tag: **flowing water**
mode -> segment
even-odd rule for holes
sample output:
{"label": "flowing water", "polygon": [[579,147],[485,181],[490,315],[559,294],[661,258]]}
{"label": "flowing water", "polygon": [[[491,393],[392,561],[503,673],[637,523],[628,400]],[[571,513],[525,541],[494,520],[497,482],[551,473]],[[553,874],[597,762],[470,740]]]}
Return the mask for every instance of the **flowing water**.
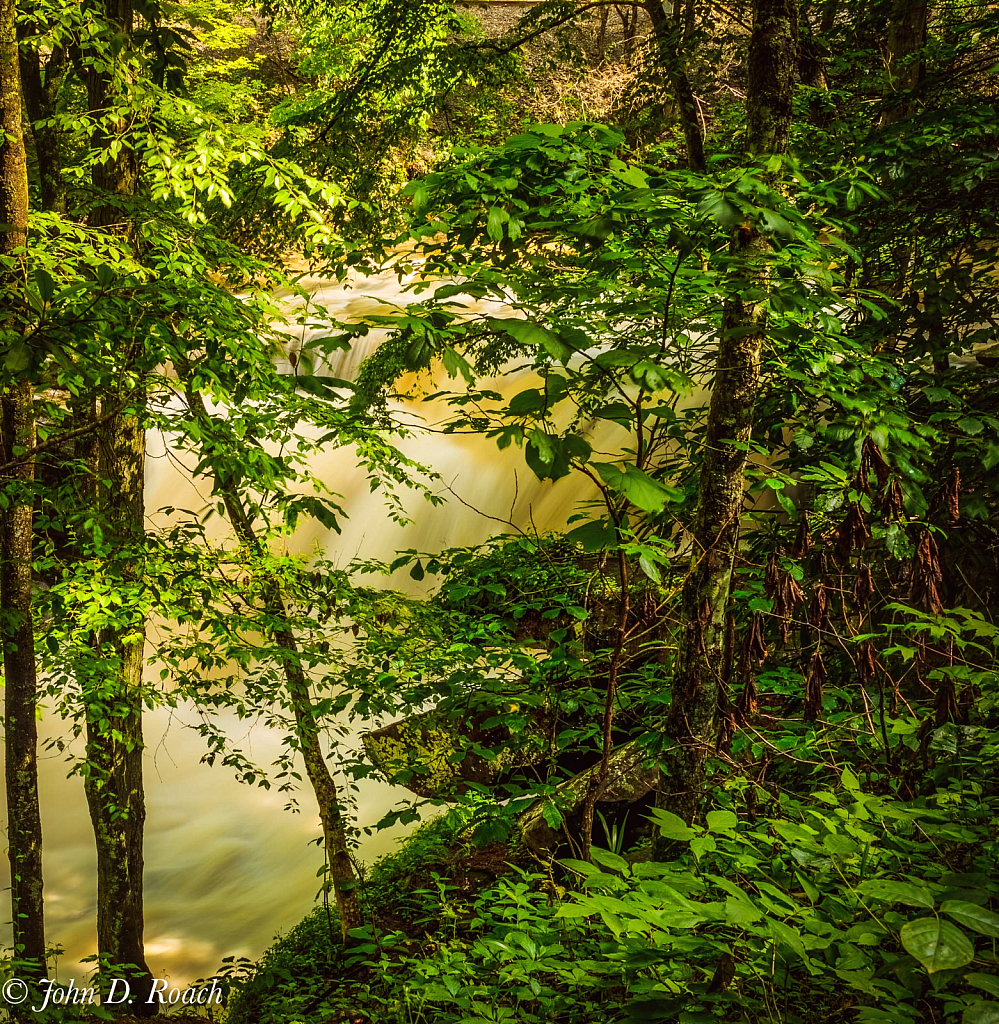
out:
{"label": "flowing water", "polygon": [[[238,784],[225,767],[200,764],[204,742],[190,726],[197,720],[192,707],[154,710],[145,717],[145,773],[147,808],[145,894],[147,959],[155,975],[182,984],[213,973],[224,955],[258,957],[277,932],[290,928],[313,907],[323,854],[312,842],[320,833],[309,789],[299,792],[302,814],[285,811],[286,795]],[[526,467],[520,449],[498,450],[491,439],[419,431],[401,445],[406,454],[439,472],[446,503],[436,508],[415,494],[405,496],[412,523],[405,527],[387,518],[382,497],[370,491],[366,471],[357,468],[350,449],[329,450],[315,457],[311,468],[339,495],[347,516],[338,535],[313,524],[298,531],[289,546],[303,555],[317,550],[343,566],[356,556],[388,558],[398,549],[434,550],[482,542],[505,528],[490,515],[528,531],[558,527],[589,492],[575,475],[554,485],[539,482]],[[59,963],[60,980],[86,975],[80,959],[95,952],[96,872],[92,833],[80,778],[68,777],[66,754],[42,756],[40,785],[44,834],[46,922],[49,941],[66,949]],[[162,521],[155,511],[166,506],[194,509],[208,506],[209,482],[196,483],[155,434],[148,441],[146,505],[153,525]],[[385,309],[379,303],[404,301],[396,275],[386,274],[356,282],[356,288],[305,281],[330,312],[350,320]],[[281,735],[237,719],[221,719],[240,746],[262,765],[271,762],[281,749]],[[359,825],[371,825],[408,793],[373,780],[361,781],[358,797]],[[375,834],[361,842],[360,856],[369,862],[396,845],[399,829]],[[330,370],[348,377],[380,338],[374,331]],[[398,410],[411,419],[442,414],[442,409],[413,401]],[[525,375],[519,372],[493,384],[508,397],[525,387]],[[61,724],[48,714],[41,722],[42,737],[58,736]],[[618,428],[609,425],[600,447],[613,447]],[[389,585],[412,589],[415,585],[404,572]],[[10,882],[6,856],[0,865],[0,886]],[[487,305],[468,301],[469,308],[483,310]],[[504,309],[495,303],[487,307],[494,314]],[[0,941],[9,943],[9,927]]]}

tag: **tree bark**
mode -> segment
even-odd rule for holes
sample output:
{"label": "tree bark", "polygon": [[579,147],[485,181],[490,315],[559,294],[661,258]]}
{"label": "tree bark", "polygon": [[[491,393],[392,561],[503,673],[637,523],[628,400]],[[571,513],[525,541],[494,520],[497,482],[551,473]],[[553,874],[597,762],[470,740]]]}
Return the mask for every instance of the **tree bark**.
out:
{"label": "tree bark", "polygon": [[[104,981],[127,973],[131,980],[132,1003],[119,1005],[115,1011],[151,1017],[159,1004],[145,1002],[153,981],[144,957],[143,856],[145,809],[142,770],[142,724],[145,621],[137,617],[95,637],[104,667],[87,696],[87,795],[98,853],[98,954],[107,966]],[[145,441],[140,402],[136,402],[97,428],[97,485],[91,493],[111,547],[109,556],[126,586],[142,571],[136,556],[144,535],[144,506],[143,497]],[[110,120],[108,112],[121,100],[106,53],[95,49],[88,54],[85,70],[89,109],[99,122],[91,141],[94,151],[107,156],[93,167],[92,182],[99,199],[89,214],[90,225],[127,236],[132,232],[129,216],[112,198],[133,196],[137,179],[137,165],[125,122]],[[132,0],[104,0],[103,11],[109,29],[125,41],[118,52],[127,54],[133,30]],[[103,404],[116,400],[107,393],[99,397]],[[111,143],[121,143],[118,153],[111,155]]]}
{"label": "tree bark", "polygon": [[[274,641],[283,653],[282,666],[289,698],[296,721],[297,737],[309,780],[317,799],[331,881],[339,915],[342,941],[347,944],[350,930],[364,925],[355,872],[348,845],[343,813],[335,782],[323,755],[319,725],[312,702],[308,679],[302,667],[294,634],[288,624],[288,616],[279,587],[275,585],[264,589],[265,612],[276,624],[269,629]],[[222,497],[229,520],[240,543],[259,557],[266,553],[255,532],[237,488],[216,470],[216,489]],[[188,386],[188,404],[195,416],[210,429],[211,421],[200,394]]]}
{"label": "tree bark", "polygon": [[[923,77],[923,61],[913,58],[925,45],[929,5],[919,0],[893,0],[887,40],[888,54],[884,95],[887,102],[900,95],[911,93]],[[885,126],[910,116],[915,112],[916,105],[911,96],[904,100],[887,105],[881,119],[881,125]]]}
{"label": "tree bark", "polygon": [[[29,489],[35,469],[29,460],[10,470],[4,488],[5,506],[0,523],[2,555],[2,580],[0,584],[5,703],[4,722],[8,842],[11,873],[11,903],[15,960],[24,962],[17,973],[36,979],[46,978],[42,858],[42,834],[38,793],[36,704],[37,689],[32,602],[33,507]],[[19,448],[31,447],[35,437],[32,384],[25,380],[13,385],[3,399],[3,455],[9,462]]]}
{"label": "tree bark", "polygon": [[[699,482],[698,502],[692,533],[694,549],[691,569],[682,593],[681,627],[674,669],[673,696],[664,731],[674,743],[666,754],[658,804],[690,822],[697,816],[702,800],[707,756],[714,749],[725,659],[727,606],[744,498],[745,445],[752,433],[753,408],[760,384],[761,355],[766,335],[765,298],[768,281],[767,263],[768,241],[753,228],[742,226],[731,242],[732,254],[744,268],[724,309]],[[749,84],[746,103],[748,153],[753,156],[785,153],[790,135],[794,81],[797,65],[797,0],[755,0],[749,58]],[[657,855],[665,856],[667,843],[657,842]]]}
{"label": "tree bark", "polygon": [[682,51],[682,36],[684,31],[679,0],[674,0],[673,14],[668,13],[660,0],[648,0],[646,7],[652,22],[654,34],[659,51],[659,61],[665,73],[678,109],[681,127],[684,133],[689,168],[701,173],[706,169],[703,134],[696,102],[686,69],[686,64]]}
{"label": "tree bark", "polygon": [[[143,1016],[154,1015],[158,1005],[145,1003],[153,982],[144,955],[143,924],[143,845],[145,810],[142,770],[142,696],[145,632],[145,620],[137,615],[128,623],[95,636],[99,669],[86,685],[86,751],[85,788],[97,846],[98,874],[97,934],[99,955],[106,961],[105,984],[113,977],[128,977],[132,988],[133,1005],[122,1004],[120,1011]],[[135,550],[142,542],[145,433],[137,415],[129,410],[102,424],[96,431],[98,453],[96,503],[111,552],[107,557],[126,586],[135,579],[139,570]]]}
{"label": "tree bark", "polygon": [[[62,150],[60,132],[53,126],[46,123],[54,114],[57,100],[68,62],[67,48],[63,46],[54,49],[44,65],[38,47],[28,46],[22,41],[19,58],[25,111],[31,128],[35,161],[37,165],[39,190],[42,210],[66,213],[66,188],[62,173]],[[20,35],[29,36],[28,26],[24,26]]]}
{"label": "tree bark", "polygon": [[[39,980],[46,977],[43,899],[42,840],[37,771],[37,689],[32,604],[33,504],[31,485],[35,466],[29,459],[9,469],[3,488],[4,507],[0,521],[0,614],[4,675],[5,784],[8,807],[8,853],[11,871],[11,902],[14,954],[23,976]],[[0,0],[0,226],[0,255],[23,259],[27,235],[28,195],[27,168],[22,129],[22,107],[14,0]],[[8,387],[2,401],[2,449],[4,463],[10,463],[17,453],[14,448],[33,448],[35,439],[32,384],[25,378]],[[7,321],[12,311],[8,307],[0,316]],[[12,284],[9,276],[0,285]]]}

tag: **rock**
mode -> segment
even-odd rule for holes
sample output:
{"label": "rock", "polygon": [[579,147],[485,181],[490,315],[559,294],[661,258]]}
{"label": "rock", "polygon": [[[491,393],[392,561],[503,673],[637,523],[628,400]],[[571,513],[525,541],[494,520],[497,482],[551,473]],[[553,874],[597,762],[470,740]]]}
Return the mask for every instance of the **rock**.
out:
{"label": "rock", "polygon": [[[470,784],[493,785],[505,774],[514,769],[541,762],[545,756],[542,743],[530,742],[530,732],[539,738],[544,731],[531,729],[515,738],[507,727],[483,728],[482,723],[493,717],[492,711],[479,714],[466,721],[448,720],[438,712],[428,711],[363,734],[362,741],[369,758],[390,783],[404,786],[418,796],[431,799],[453,799],[468,790]],[[486,758],[468,749],[474,743],[498,751],[494,758]]]}
{"label": "rock", "polygon": [[[543,816],[544,809],[552,800],[564,819],[570,818],[581,809],[591,780],[599,768],[598,764],[560,784],[554,796],[538,800],[520,816],[519,824],[521,837],[528,848],[538,856],[549,856],[563,841],[561,831],[552,827]],[[648,752],[635,743],[627,743],[611,753],[607,776],[598,793],[597,803],[616,802],[633,803],[648,795],[657,785],[658,767],[648,767]]]}

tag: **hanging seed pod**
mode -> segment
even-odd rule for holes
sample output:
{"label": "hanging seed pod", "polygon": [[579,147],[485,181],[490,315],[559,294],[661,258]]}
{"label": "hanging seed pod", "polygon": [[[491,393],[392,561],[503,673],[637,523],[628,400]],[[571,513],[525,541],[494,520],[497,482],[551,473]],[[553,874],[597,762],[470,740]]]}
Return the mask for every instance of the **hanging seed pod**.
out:
{"label": "hanging seed pod", "polygon": [[945,514],[948,525],[953,527],[960,521],[960,471],[956,466],[951,472],[940,493],[940,504]]}
{"label": "hanging seed pod", "polygon": [[799,520],[797,533],[790,552],[791,558],[797,561],[801,560],[811,549],[812,539],[809,527],[809,520],[807,512],[803,512]]}
{"label": "hanging seed pod", "polygon": [[936,541],[928,529],[923,528],[912,560],[909,601],[922,607],[933,614],[939,614],[943,609],[941,594],[943,575]]}
{"label": "hanging seed pod", "polygon": [[716,745],[716,751],[727,752],[730,748],[732,740],[738,727],[737,716],[737,710],[729,701],[727,695],[723,695],[719,702],[718,721],[718,731]]}
{"label": "hanging seed pod", "polygon": [[794,611],[804,600],[804,594],[797,582],[789,573],[785,573],[777,592],[773,609],[778,617],[781,642],[786,643],[788,638],[789,620]]}
{"label": "hanging seed pod", "polygon": [[766,658],[768,653],[764,633],[764,623],[762,614],[757,612],[751,618],[745,635],[740,653],[739,669],[741,674],[748,677],[756,667],[760,666]]}
{"label": "hanging seed pod", "polygon": [[822,710],[823,686],[827,677],[824,661],[820,650],[816,650],[810,660],[805,690],[805,702],[804,717],[806,721],[813,721],[817,720]]}
{"label": "hanging seed pod", "polygon": [[758,710],[758,696],[755,678],[752,674],[748,674],[746,678],[736,706],[739,717],[740,724],[742,724]]}
{"label": "hanging seed pod", "polygon": [[809,614],[809,623],[814,630],[825,630],[828,626],[828,614],[829,602],[828,591],[821,581],[815,588]]}
{"label": "hanging seed pod", "polygon": [[862,511],[858,503],[852,503],[849,511],[839,528],[836,535],[836,553],[841,563],[847,563],[854,549],[862,549],[870,536],[864,520]]}
{"label": "hanging seed pod", "polygon": [[893,477],[888,485],[881,494],[877,509],[885,520],[896,520],[904,514],[904,495],[898,481]]}
{"label": "hanging seed pod", "polygon": [[779,558],[779,550],[771,554],[766,568],[764,585],[766,594],[773,600],[773,611],[779,622],[781,642],[786,643],[788,635],[788,619],[795,609],[804,599],[804,595],[796,580],[782,565]]}
{"label": "hanging seed pod", "polygon": [[853,593],[854,603],[858,609],[866,609],[870,599],[875,593],[873,577],[869,567],[862,559],[858,566],[858,571],[854,582]]}
{"label": "hanging seed pod", "polygon": [[960,713],[953,678],[946,674],[937,692],[935,704],[934,721],[938,727],[949,721],[960,722]]}
{"label": "hanging seed pod", "polygon": [[890,468],[884,458],[878,446],[869,436],[864,442],[862,449],[862,464],[866,463],[865,476],[872,468],[877,478],[878,492],[882,491],[890,476]]}
{"label": "hanging seed pod", "polygon": [[857,672],[861,683],[867,685],[876,675],[876,659],[873,645],[870,640],[864,640],[857,649]]}
{"label": "hanging seed pod", "polygon": [[779,561],[779,555],[780,549],[774,549],[769,557],[765,571],[764,582],[764,590],[768,598],[773,598],[779,585],[782,568]]}

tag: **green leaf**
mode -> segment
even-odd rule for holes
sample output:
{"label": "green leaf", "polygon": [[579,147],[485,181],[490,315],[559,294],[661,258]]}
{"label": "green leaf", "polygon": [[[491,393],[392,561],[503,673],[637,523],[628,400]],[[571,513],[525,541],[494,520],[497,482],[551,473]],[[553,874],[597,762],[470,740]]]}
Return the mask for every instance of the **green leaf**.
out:
{"label": "green leaf", "polygon": [[982,1000],[974,1003],[966,1008],[962,1016],[962,1024],[999,1024],[999,1002],[986,1001]]}
{"label": "green leaf", "polygon": [[545,407],[545,397],[539,389],[527,389],[510,398],[509,407],[510,415],[519,416],[526,415],[542,411]]}
{"label": "green leaf", "polygon": [[947,969],[963,967],[974,959],[974,948],[964,933],[950,922],[937,918],[922,918],[905,924],[900,934],[903,947],[922,964],[928,973]]}
{"label": "green leaf", "polygon": [[662,836],[669,839],[679,841],[689,841],[697,835],[696,831],[685,823],[679,816],[658,808],[653,808],[650,813]]}
{"label": "green leaf", "polygon": [[538,346],[545,350],[551,357],[565,364],[573,353],[573,349],[562,341],[558,334],[530,320],[492,318],[490,322],[491,326],[506,333],[523,345]]}
{"label": "green leaf", "polygon": [[630,465],[623,468],[613,463],[592,463],[593,467],[611,490],[621,494],[643,511],[654,512],[661,510],[669,500],[679,500],[682,496],[682,492],[676,488],[664,485],[654,480],[643,471]]}
{"label": "green leaf", "polygon": [[601,866],[625,875],[630,874],[630,867],[627,861],[618,855],[610,851],[595,846],[590,849],[591,859],[596,863]]}
{"label": "green leaf", "polygon": [[983,429],[983,425],[982,421],[974,417],[966,416],[958,419],[957,424],[962,430],[969,434],[976,435],[980,433]]}
{"label": "green leaf", "polygon": [[738,818],[736,814],[728,810],[722,809],[709,811],[706,816],[706,823],[707,827],[710,832],[726,832],[734,830],[738,823]]}
{"label": "green leaf", "polygon": [[639,557],[639,565],[645,575],[656,584],[661,583],[661,573],[657,565],[651,561],[644,554]]}
{"label": "green leaf", "polygon": [[975,972],[965,975],[964,979],[968,984],[981,989],[987,992],[991,995],[999,997],[999,976]]}
{"label": "green leaf", "polygon": [[10,372],[15,374],[20,373],[27,369],[31,362],[31,351],[28,345],[20,340],[16,340],[10,345],[5,358],[5,368]]}
{"label": "green leaf", "polygon": [[490,208],[487,221],[487,232],[490,238],[495,241],[501,241],[503,237],[503,224],[509,220],[509,215],[507,211],[500,207],[494,206]]}
{"label": "green leaf", "polygon": [[941,904],[941,911],[947,914],[963,925],[983,935],[994,938],[999,938],[999,915],[972,903],[959,900],[947,900]]}
{"label": "green leaf", "polygon": [[51,302],[55,294],[55,283],[53,278],[46,270],[39,268],[33,274],[36,289],[43,302],[47,303]]}
{"label": "green leaf", "polygon": [[884,902],[904,904],[903,905],[933,909],[935,902],[932,895],[928,890],[921,886],[888,880],[872,879],[864,882],[858,887],[858,891],[862,894]]}
{"label": "green leaf", "polygon": [[721,193],[711,193],[702,200],[698,208],[700,214],[713,220],[726,230],[730,230],[742,222],[743,218],[740,210],[731,200]]}

